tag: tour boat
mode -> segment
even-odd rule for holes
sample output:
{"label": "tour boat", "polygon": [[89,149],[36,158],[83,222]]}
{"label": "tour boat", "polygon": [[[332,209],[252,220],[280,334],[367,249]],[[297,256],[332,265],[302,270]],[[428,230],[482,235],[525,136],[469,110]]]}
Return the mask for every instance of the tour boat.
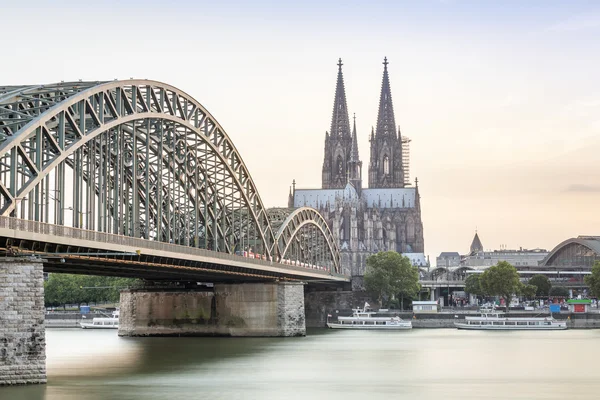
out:
{"label": "tour boat", "polygon": [[412,325],[411,321],[405,321],[398,317],[376,317],[372,316],[377,312],[370,312],[366,311],[367,303],[363,309],[353,309],[353,315],[345,317],[339,315],[336,322],[330,322],[329,319],[332,316],[328,314],[327,322],[327,326],[332,329],[350,329],[373,330],[400,330],[411,329]]}
{"label": "tour boat", "polygon": [[[119,311],[114,311],[110,317],[97,317],[93,318],[91,322],[79,322],[81,328],[86,329],[118,329],[119,325]],[[85,318],[85,316],[82,317]]]}
{"label": "tour boat", "polygon": [[567,325],[565,321],[558,321],[551,316],[547,317],[511,317],[494,310],[488,310],[482,309],[479,316],[466,316],[464,321],[455,321],[454,325],[459,329],[484,330],[563,330],[567,329]]}

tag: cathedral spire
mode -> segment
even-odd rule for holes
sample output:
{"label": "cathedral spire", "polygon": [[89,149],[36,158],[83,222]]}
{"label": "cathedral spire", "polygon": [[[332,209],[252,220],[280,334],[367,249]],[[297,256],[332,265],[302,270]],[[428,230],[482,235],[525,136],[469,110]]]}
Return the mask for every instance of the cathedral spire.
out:
{"label": "cathedral spire", "polygon": [[396,127],[393,108],[390,85],[387,65],[389,64],[386,56],[383,63],[384,68],[379,107],[376,132],[376,135],[395,135],[395,128]]}
{"label": "cathedral spire", "polygon": [[337,136],[349,138],[350,136],[350,129],[346,97],[342,69],[342,61],[340,57],[338,64],[338,72],[334,103],[331,128],[330,132],[331,136]]}
{"label": "cathedral spire", "polygon": [[352,135],[352,141],[350,154],[350,158],[348,163],[349,181],[356,189],[359,194],[362,187],[362,163],[359,158],[358,144],[357,141],[356,118],[354,113],[354,119]]}
{"label": "cathedral spire", "polygon": [[322,171],[322,187],[325,189],[344,188],[348,181],[349,164],[351,156],[352,138],[350,128],[347,105],[344,83],[342,71],[342,61],[340,57],[337,65],[338,69],[337,79],[333,109],[331,127],[329,133],[325,138],[324,159]]}
{"label": "cathedral spire", "polygon": [[402,146],[400,136],[396,134],[396,126],[394,114],[388,70],[388,62],[386,56],[383,63],[384,67],[377,122],[375,130],[375,135],[371,137],[371,149],[369,169],[369,188],[401,188],[405,186],[404,177],[404,171],[402,163]]}
{"label": "cathedral spire", "polygon": [[356,116],[354,113],[353,120],[352,141],[350,158],[350,162],[355,162],[359,161],[359,153],[357,141],[356,122]]}

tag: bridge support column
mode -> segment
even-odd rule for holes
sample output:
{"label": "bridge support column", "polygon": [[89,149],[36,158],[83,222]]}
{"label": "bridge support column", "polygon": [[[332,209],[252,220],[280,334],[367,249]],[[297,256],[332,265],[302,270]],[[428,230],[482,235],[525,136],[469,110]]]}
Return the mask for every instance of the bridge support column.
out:
{"label": "bridge support column", "polygon": [[152,288],[126,290],[121,292],[119,335],[124,336],[302,336],[306,335],[304,308],[304,285],[299,283],[253,283],[251,284],[215,284],[212,291]]}
{"label": "bridge support column", "polygon": [[4,258],[0,262],[0,385],[33,384],[46,383],[44,314],[43,269],[42,261]]}

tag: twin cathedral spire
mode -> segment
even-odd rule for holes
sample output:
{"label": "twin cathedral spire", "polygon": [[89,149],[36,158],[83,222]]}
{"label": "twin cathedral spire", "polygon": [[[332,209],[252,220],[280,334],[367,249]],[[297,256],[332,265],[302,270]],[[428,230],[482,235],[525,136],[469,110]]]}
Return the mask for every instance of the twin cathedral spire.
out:
{"label": "twin cathedral spire", "polygon": [[[358,143],[356,127],[356,119],[354,115],[353,128],[351,133],[342,69],[342,62],[339,58],[337,79],[331,128],[330,132],[326,132],[323,167],[322,172],[322,185],[323,189],[343,188],[349,181],[359,192],[362,188],[362,163],[359,158]],[[405,186],[404,168],[402,162],[402,141],[400,130],[396,131],[396,127],[387,66],[388,62],[385,57],[383,77],[376,129],[371,132],[370,142],[371,146],[369,166],[368,170],[369,188],[401,188]]]}

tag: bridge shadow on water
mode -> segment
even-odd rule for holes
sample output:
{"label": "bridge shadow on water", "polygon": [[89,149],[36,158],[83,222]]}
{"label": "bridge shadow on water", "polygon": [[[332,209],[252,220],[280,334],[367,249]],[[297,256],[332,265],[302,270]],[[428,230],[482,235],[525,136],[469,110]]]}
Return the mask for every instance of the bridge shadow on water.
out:
{"label": "bridge shadow on water", "polygon": [[[131,370],[131,374],[150,374],[181,370],[187,370],[191,367],[201,367],[206,364],[219,363],[229,359],[255,356],[259,353],[267,353],[291,341],[301,341],[305,338],[252,337],[172,337],[166,338],[150,337],[148,338],[120,338],[120,340],[134,342],[140,349],[139,358]],[[314,336],[326,335],[336,333],[331,330],[320,328],[307,329],[307,336]]]}
{"label": "bridge shadow on water", "polygon": [[[119,387],[143,385],[155,377],[171,376],[175,381],[182,376],[193,377],[209,374],[212,370],[222,368],[231,361],[244,363],[244,358],[254,359],[262,353],[266,355],[283,346],[289,346],[290,341],[303,341],[307,338],[276,338],[184,337],[148,337],[132,338],[118,337],[115,331],[87,331],[72,329],[54,329],[47,331],[47,365],[48,381],[47,385],[0,388],[0,399],[23,400],[85,399],[90,400],[113,398]],[[331,331],[324,329],[309,329],[308,336],[330,335]]]}

